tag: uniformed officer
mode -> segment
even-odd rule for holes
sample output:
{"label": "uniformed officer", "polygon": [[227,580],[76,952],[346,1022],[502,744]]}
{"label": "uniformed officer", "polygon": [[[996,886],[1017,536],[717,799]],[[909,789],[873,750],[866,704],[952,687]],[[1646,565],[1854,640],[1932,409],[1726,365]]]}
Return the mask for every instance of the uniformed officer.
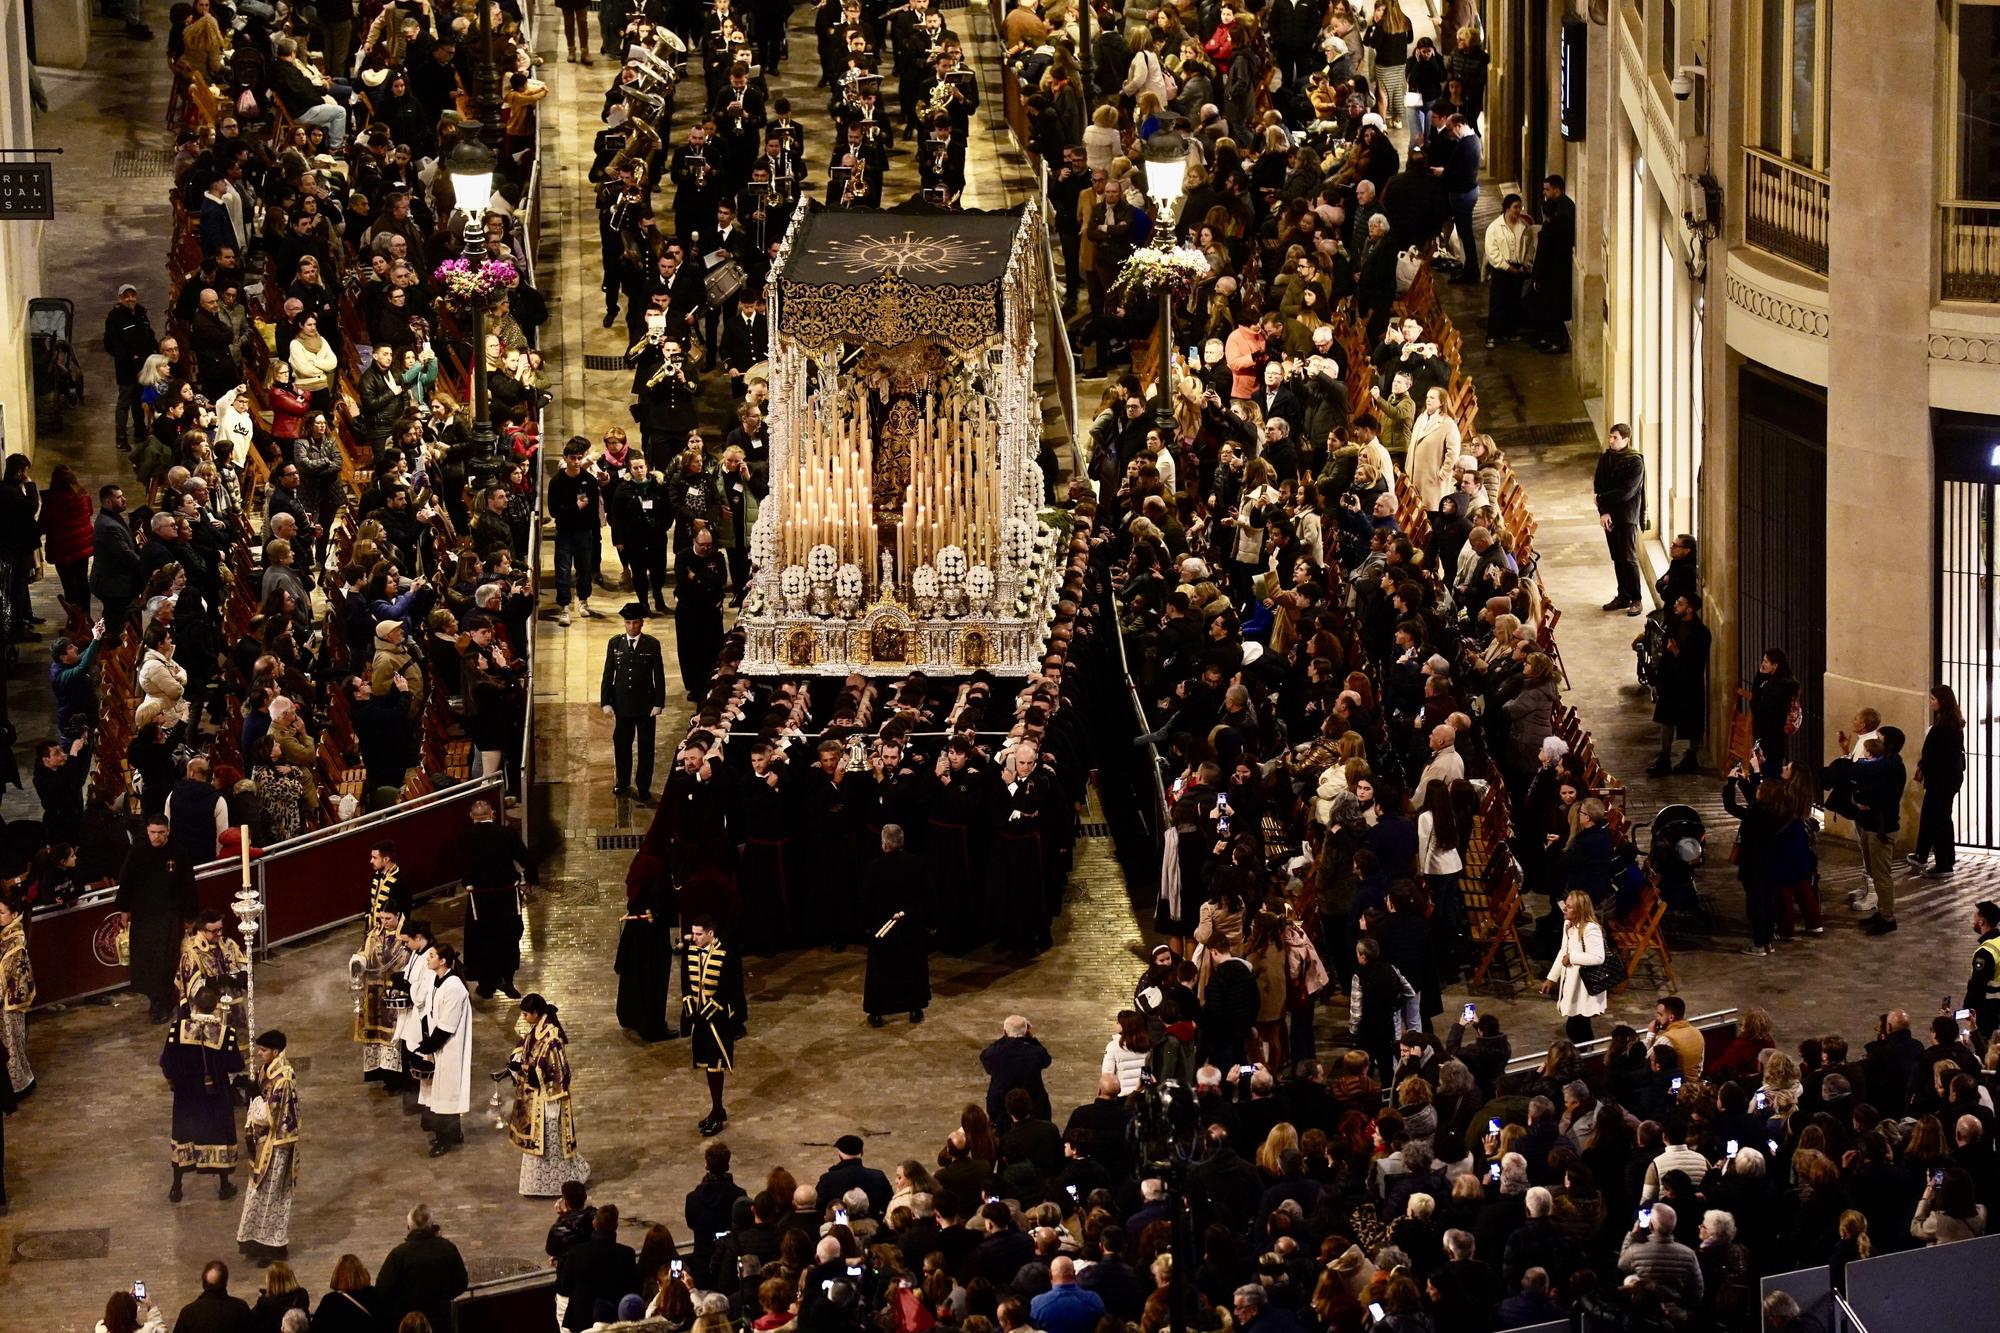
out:
{"label": "uniformed officer", "polygon": [[627,604],[620,612],[626,631],[608,642],[600,695],[602,711],[614,719],[615,797],[631,795],[633,741],[636,736],[638,753],[637,796],[642,802],[651,800],[650,787],[654,756],[656,720],[666,700],[663,659],[659,642],[644,631],[648,608],[636,601]]}
{"label": "uniformed officer", "polygon": [[1975,905],[1974,925],[1979,938],[1962,1007],[1972,1010],[1980,1034],[1991,1034],[2000,1022],[2000,903],[1983,899]]}

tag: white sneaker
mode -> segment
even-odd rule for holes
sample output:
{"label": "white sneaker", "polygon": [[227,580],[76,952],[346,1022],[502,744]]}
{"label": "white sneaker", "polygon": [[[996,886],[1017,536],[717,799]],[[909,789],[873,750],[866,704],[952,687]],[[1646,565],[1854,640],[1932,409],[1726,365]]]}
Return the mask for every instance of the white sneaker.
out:
{"label": "white sneaker", "polygon": [[1871,891],[1864,896],[1851,895],[1849,901],[1850,910],[1866,914],[1871,914],[1877,911],[1879,903],[1877,895]]}
{"label": "white sneaker", "polygon": [[566,627],[572,623],[572,618],[570,610],[565,606],[559,610],[557,618],[559,625]]}

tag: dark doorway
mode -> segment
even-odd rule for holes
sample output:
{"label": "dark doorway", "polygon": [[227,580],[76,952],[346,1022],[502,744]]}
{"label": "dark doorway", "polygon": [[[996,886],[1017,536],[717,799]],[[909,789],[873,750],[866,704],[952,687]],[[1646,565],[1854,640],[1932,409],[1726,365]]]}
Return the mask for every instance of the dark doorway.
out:
{"label": "dark doorway", "polygon": [[1934,410],[1933,435],[1937,476],[1935,649],[1939,678],[1953,688],[1965,719],[1966,775],[1953,813],[1960,845],[2000,846],[2000,707],[1996,707],[1996,686],[2000,686],[2000,615],[2000,532],[1995,531],[2000,496],[2000,418]]}
{"label": "dark doorway", "polygon": [[1755,677],[1762,654],[1772,646],[1784,651],[1801,686],[1802,721],[1798,732],[1809,755],[1816,749],[1820,735],[1825,648],[1825,519],[1827,407],[1824,390],[1752,362],[1739,369],[1738,509],[1737,532],[1741,555],[1738,598],[1738,677],[1746,685]]}

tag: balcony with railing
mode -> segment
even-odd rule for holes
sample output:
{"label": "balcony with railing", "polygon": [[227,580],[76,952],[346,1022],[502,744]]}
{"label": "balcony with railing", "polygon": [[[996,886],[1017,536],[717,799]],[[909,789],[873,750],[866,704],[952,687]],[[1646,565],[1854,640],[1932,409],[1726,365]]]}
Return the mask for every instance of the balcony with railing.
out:
{"label": "balcony with railing", "polygon": [[1940,206],[1940,297],[1945,301],[2000,302],[2000,202],[1947,201]]}
{"label": "balcony with railing", "polygon": [[1780,258],[1822,275],[1827,274],[1830,177],[1755,147],[1745,147],[1745,242]]}

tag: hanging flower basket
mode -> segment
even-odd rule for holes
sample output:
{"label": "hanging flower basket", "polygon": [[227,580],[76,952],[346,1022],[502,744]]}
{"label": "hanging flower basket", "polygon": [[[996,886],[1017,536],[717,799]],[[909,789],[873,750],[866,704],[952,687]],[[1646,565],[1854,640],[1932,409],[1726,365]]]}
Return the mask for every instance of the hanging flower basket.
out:
{"label": "hanging flower basket", "polygon": [[1114,284],[1114,290],[1122,294],[1131,294],[1164,284],[1176,299],[1183,299],[1211,274],[1209,261],[1199,249],[1189,246],[1165,249],[1148,247],[1135,250],[1122,264]]}
{"label": "hanging flower basket", "polygon": [[463,258],[447,260],[439,265],[432,275],[438,286],[439,298],[449,309],[459,314],[469,314],[492,306],[505,291],[507,284],[517,276],[513,265],[505,260],[489,259],[476,267]]}

